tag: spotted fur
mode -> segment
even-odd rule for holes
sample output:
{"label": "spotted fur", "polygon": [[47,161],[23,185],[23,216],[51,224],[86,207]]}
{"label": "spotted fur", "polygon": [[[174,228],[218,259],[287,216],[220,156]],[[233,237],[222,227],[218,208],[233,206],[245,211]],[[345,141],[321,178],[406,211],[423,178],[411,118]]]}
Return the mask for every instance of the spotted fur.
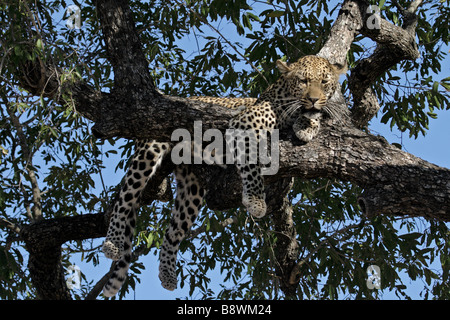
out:
{"label": "spotted fur", "polygon": [[[304,142],[312,140],[320,130],[320,123],[323,115],[338,116],[339,112],[326,104],[337,88],[339,75],[345,72],[344,68],[331,64],[326,59],[315,56],[306,56],[289,65],[279,60],[276,65],[281,72],[280,78],[263,93],[258,99],[250,98],[191,97],[190,99],[220,105],[237,110],[235,116],[230,123],[231,128],[252,131],[258,139],[263,131],[271,132],[275,129],[292,127],[297,137]],[[104,295],[109,297],[115,295],[125,280],[131,260],[132,240],[141,193],[147,184],[170,151],[170,144],[154,141],[137,141],[135,152],[110,218],[109,228],[103,247],[105,256],[117,261],[112,275],[104,287]],[[177,185],[177,192],[170,225],[165,235],[160,253],[159,277],[164,288],[173,290],[177,287],[176,272],[176,258],[179,245],[189,231],[197,216],[206,192],[193,173],[189,165],[179,165],[175,170]],[[242,203],[253,216],[260,218],[266,214],[266,208],[263,179],[260,164],[236,163],[242,182]]]}

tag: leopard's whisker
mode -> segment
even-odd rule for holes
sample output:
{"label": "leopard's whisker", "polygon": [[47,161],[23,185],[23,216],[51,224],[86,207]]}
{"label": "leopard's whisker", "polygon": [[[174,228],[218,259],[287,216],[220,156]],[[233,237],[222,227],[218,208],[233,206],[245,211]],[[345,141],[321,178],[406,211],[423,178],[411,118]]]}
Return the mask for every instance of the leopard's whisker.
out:
{"label": "leopard's whisker", "polygon": [[296,100],[294,104],[293,102],[288,108],[284,109],[280,116],[280,117],[282,120],[286,119],[294,114],[300,109],[302,105],[300,101]]}

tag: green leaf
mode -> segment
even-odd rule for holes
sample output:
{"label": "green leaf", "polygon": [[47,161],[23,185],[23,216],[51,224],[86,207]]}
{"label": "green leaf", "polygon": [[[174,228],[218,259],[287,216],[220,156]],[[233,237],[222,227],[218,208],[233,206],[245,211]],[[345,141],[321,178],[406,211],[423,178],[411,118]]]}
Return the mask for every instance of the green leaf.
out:
{"label": "green leaf", "polygon": [[436,93],[438,92],[439,84],[441,84],[437,81],[435,81],[433,82],[432,91]]}
{"label": "green leaf", "polygon": [[41,39],[38,39],[36,42],[36,48],[40,51],[44,50],[43,49],[43,43]]}
{"label": "green leaf", "polygon": [[284,15],[285,15],[286,12],[284,11],[275,10],[267,14],[267,17],[275,18],[280,17]]}
{"label": "green leaf", "polygon": [[153,233],[150,233],[147,237],[146,239],[147,243],[147,248],[150,248],[153,242],[154,237]]}
{"label": "green leaf", "polygon": [[21,47],[21,46],[18,45],[14,47],[14,54],[19,57],[21,57],[23,55],[23,51]]}
{"label": "green leaf", "polygon": [[432,118],[434,119],[438,119],[436,118],[438,117],[436,113],[428,112],[427,111],[427,115]]}
{"label": "green leaf", "polygon": [[400,235],[399,238],[410,241],[413,240],[415,240],[422,236],[423,236],[423,234],[418,232],[412,232],[414,233],[403,234],[405,235]]}
{"label": "green leaf", "polygon": [[48,128],[53,136],[56,138],[58,138],[58,134],[56,130],[50,126]]}
{"label": "green leaf", "polygon": [[243,14],[242,19],[243,26],[251,30],[252,30],[252,26],[248,15],[244,15]]}

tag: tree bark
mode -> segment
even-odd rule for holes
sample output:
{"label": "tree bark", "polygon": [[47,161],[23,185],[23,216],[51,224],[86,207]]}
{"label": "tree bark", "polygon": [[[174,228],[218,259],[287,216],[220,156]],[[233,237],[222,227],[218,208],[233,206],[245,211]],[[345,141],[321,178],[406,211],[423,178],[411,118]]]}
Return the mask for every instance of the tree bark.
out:
{"label": "tree bark", "polygon": [[280,283],[280,288],[285,294],[287,298],[295,298],[298,285],[300,278],[296,277],[292,278],[292,271],[296,265],[299,254],[299,246],[297,240],[297,234],[292,214],[293,213],[292,206],[287,196],[293,185],[293,179],[286,178],[268,186],[266,192],[268,211],[273,222],[274,228],[277,238],[274,249],[276,261],[275,266],[275,271]]}
{"label": "tree bark", "polygon": [[63,268],[61,262],[61,245],[65,242],[71,240],[82,240],[90,238],[102,237],[106,234],[107,226],[107,222],[104,214],[89,214],[70,217],[66,217],[58,219],[42,220],[22,227],[19,234],[20,237],[25,243],[26,248],[29,253],[28,266],[32,281],[36,289],[37,298],[45,300],[71,300],[71,295],[67,287]]}

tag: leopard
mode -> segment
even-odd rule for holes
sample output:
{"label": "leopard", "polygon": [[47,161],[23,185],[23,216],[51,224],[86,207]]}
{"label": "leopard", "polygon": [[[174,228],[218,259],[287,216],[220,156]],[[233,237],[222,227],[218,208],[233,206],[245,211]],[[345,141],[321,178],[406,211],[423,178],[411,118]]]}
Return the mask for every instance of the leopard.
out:
{"label": "leopard", "polygon": [[[275,61],[280,74],[278,80],[267,88],[258,98],[247,98],[192,96],[187,100],[214,104],[233,109],[235,113],[230,122],[230,128],[252,131],[258,140],[263,132],[272,132],[276,129],[282,130],[292,128],[296,137],[303,143],[308,143],[318,135],[323,117],[340,117],[342,110],[338,110],[329,101],[339,86],[339,77],[347,71],[346,65],[332,64],[325,58],[313,55],[304,56],[289,64],[281,60]],[[116,261],[111,275],[103,289],[103,296],[112,297],[117,293],[125,281],[132,258],[132,243],[136,221],[136,213],[139,207],[142,192],[170,152],[173,147],[172,143],[153,140],[136,140],[134,153],[111,213],[107,234],[102,249],[106,257]],[[176,193],[169,225],[160,248],[159,259],[159,277],[162,287],[169,290],[175,290],[177,286],[176,268],[177,254],[180,242],[184,240],[194,223],[202,206],[207,191],[193,172],[193,167],[189,164],[179,164],[175,166]],[[244,162],[236,164],[242,183],[242,203],[252,217],[262,218],[266,215],[267,207],[265,202],[264,183],[261,164]]]}

